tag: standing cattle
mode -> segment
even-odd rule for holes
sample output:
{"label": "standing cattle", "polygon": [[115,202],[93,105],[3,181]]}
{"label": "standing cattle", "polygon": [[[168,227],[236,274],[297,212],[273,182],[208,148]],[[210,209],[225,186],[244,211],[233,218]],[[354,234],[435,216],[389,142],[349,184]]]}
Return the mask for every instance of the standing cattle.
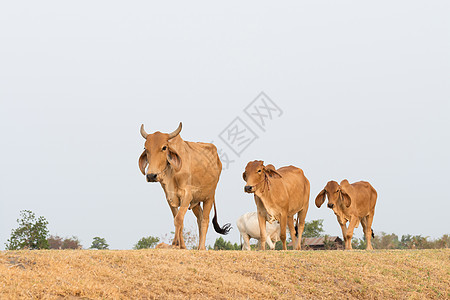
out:
{"label": "standing cattle", "polygon": [[[310,185],[308,180],[301,169],[293,166],[281,167],[277,171],[273,165],[264,166],[263,161],[254,161],[248,163],[243,174],[243,178],[246,183],[244,191],[248,193],[254,193],[254,197],[257,208],[261,240],[266,240],[266,220],[271,222],[276,219],[280,224],[280,237],[283,244],[283,249],[286,250],[286,225],[288,225],[291,236],[293,240],[294,250],[301,250],[301,241],[304,228],[306,215],[309,203]],[[294,215],[297,214],[298,238],[296,237],[294,225]],[[265,250],[265,243],[261,243],[261,248]]]}
{"label": "standing cattle", "polygon": [[[377,191],[367,182],[361,181],[351,184],[345,179],[339,184],[335,181],[329,181],[325,187],[318,195],[315,200],[316,207],[320,207],[324,203],[326,195],[328,198],[328,207],[333,210],[341,227],[343,236],[345,243],[345,249],[349,250],[353,249],[351,243],[354,229],[361,222],[367,243],[367,250],[373,249],[371,243],[371,237],[373,237],[373,230],[371,229],[377,197]],[[346,226],[347,221],[349,221],[349,227]]]}
{"label": "standing cattle", "polygon": [[[175,236],[172,244],[181,248],[186,249],[183,237],[183,225],[184,217],[188,209],[192,209],[197,219],[199,230],[199,250],[205,250],[205,242],[211,208],[214,204],[214,213],[213,224],[215,231],[221,234],[227,234],[230,229],[230,224],[226,224],[222,228],[218,225],[215,201],[215,191],[222,168],[221,162],[218,156],[216,147],[212,144],[184,141],[179,134],[182,128],[181,121],[178,127],[174,132],[169,134],[158,132],[151,134],[146,133],[142,124],[140,130],[141,134],[146,141],[144,151],[139,158],[139,168],[149,182],[159,182],[163,189],[174,218]],[[200,206],[201,201],[204,208]]]}
{"label": "standing cattle", "polygon": [[[250,238],[258,239],[260,243],[265,242],[260,240],[260,230],[258,222],[257,212],[250,212],[243,215],[238,219],[236,223],[240,233],[242,244],[242,238],[244,242],[242,250],[250,250]],[[280,239],[280,225],[276,222],[266,224],[266,230],[267,236],[266,241],[268,244],[270,249],[274,250],[275,246],[274,244]]]}

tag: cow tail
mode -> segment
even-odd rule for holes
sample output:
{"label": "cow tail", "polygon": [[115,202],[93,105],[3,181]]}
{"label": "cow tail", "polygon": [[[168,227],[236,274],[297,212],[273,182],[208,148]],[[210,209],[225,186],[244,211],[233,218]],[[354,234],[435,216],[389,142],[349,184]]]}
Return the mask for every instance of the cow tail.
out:
{"label": "cow tail", "polygon": [[372,238],[375,238],[374,232],[372,228],[371,229],[372,234],[371,232]]}
{"label": "cow tail", "polygon": [[297,214],[297,218],[295,226],[295,235],[298,239],[298,228],[299,214]]}
{"label": "cow tail", "polygon": [[212,221],[213,225],[214,228],[217,233],[224,235],[228,234],[231,229],[231,224],[229,223],[226,224],[222,227],[221,228],[217,221],[217,218],[216,205],[214,200],[214,216]]}
{"label": "cow tail", "polygon": [[241,233],[240,235],[240,248],[242,251],[243,247],[243,238]]}

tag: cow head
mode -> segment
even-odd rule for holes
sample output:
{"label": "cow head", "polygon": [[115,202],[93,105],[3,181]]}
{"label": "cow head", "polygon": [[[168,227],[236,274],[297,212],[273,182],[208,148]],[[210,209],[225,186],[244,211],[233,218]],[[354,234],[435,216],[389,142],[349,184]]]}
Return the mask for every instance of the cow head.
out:
{"label": "cow head", "polygon": [[245,192],[249,193],[253,193],[260,187],[267,184],[268,185],[269,178],[281,178],[282,176],[278,173],[273,165],[269,165],[265,166],[263,161],[254,161],[248,163],[243,174],[243,179],[247,183],[244,189]]}
{"label": "cow head", "polygon": [[326,197],[328,197],[328,202],[327,206],[331,209],[335,209],[337,207],[342,203],[348,208],[351,204],[351,200],[350,196],[346,193],[345,187],[341,187],[346,184],[344,183],[348,184],[348,180],[343,180],[340,185],[335,181],[329,181],[325,187],[317,196],[315,200],[315,204],[319,209],[324,202]]}
{"label": "cow head", "polygon": [[142,123],[140,131],[144,139],[146,139],[144,151],[139,158],[139,167],[141,172],[145,175],[148,182],[157,182],[161,180],[166,170],[170,167],[176,171],[180,170],[182,162],[180,157],[172,145],[172,139],[178,136],[182,128],[182,124],[181,121],[177,129],[171,133],[167,134],[158,131],[152,134],[148,134],[144,129],[144,125]]}

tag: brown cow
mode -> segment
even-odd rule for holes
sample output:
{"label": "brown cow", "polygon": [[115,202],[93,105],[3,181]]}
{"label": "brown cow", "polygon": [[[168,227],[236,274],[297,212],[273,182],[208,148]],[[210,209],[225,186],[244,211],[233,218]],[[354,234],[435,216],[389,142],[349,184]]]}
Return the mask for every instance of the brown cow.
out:
{"label": "brown cow", "polygon": [[[258,213],[258,221],[260,229],[260,237],[262,241],[266,241],[266,220],[271,223],[275,220],[279,221],[281,229],[280,236],[283,245],[283,249],[286,250],[286,225],[288,225],[295,249],[300,251],[302,235],[304,229],[307,210],[309,205],[310,185],[308,180],[301,169],[293,166],[281,167],[277,171],[273,165],[264,166],[264,161],[254,161],[248,163],[243,174],[243,178],[247,184],[244,189],[246,193],[254,193],[254,197]],[[297,213],[298,239],[295,234],[294,215]],[[261,243],[261,248],[265,251],[265,243]]]}
{"label": "brown cow", "polygon": [[[357,227],[361,222],[367,243],[367,250],[373,249],[371,243],[371,237],[373,237],[373,230],[371,229],[377,197],[377,191],[367,182],[361,181],[351,184],[345,179],[339,184],[335,181],[329,181],[325,187],[318,195],[315,200],[315,203],[318,208],[324,203],[326,195],[328,198],[328,207],[333,210],[341,227],[346,250],[352,250],[351,244],[354,228]],[[349,221],[349,227],[346,226],[347,221]]]}
{"label": "brown cow", "polygon": [[[175,236],[172,244],[181,248],[186,249],[183,237],[183,227],[184,217],[188,209],[192,209],[197,219],[199,230],[199,250],[205,250],[205,242],[211,208],[214,204],[214,214],[213,223],[215,231],[221,234],[227,234],[230,229],[230,224],[226,224],[222,228],[218,225],[215,201],[215,191],[222,168],[221,162],[218,156],[216,147],[212,144],[184,141],[179,134],[182,128],[181,121],[178,127],[174,132],[169,134],[158,132],[151,134],[145,132],[143,125],[141,125],[141,135],[146,139],[144,151],[139,158],[139,168],[149,182],[159,182],[163,189],[174,218]],[[203,208],[199,205],[203,201]]]}

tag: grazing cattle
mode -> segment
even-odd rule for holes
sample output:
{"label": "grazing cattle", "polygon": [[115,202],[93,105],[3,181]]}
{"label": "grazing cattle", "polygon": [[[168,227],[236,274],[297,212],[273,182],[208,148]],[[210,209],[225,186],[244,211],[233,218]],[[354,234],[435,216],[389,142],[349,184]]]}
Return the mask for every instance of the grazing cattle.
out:
{"label": "grazing cattle", "polygon": [[[320,207],[324,203],[326,195],[328,198],[328,207],[333,210],[341,227],[346,250],[352,250],[351,244],[354,228],[357,227],[361,222],[367,243],[367,250],[373,249],[371,243],[371,237],[373,237],[373,231],[371,227],[373,220],[377,196],[377,191],[367,182],[361,181],[350,184],[346,179],[339,184],[335,181],[329,181],[325,187],[318,195],[315,200],[316,207]],[[347,229],[346,224],[349,220],[349,225]]]}
{"label": "grazing cattle", "polygon": [[[250,238],[258,239],[260,243],[262,242],[260,239],[260,230],[258,222],[257,212],[250,212],[243,215],[238,219],[236,223],[240,233],[241,239],[241,245],[243,238],[244,242],[242,250],[250,250]],[[280,239],[280,225],[276,222],[266,224],[266,232],[267,236],[266,241],[268,244],[270,249],[274,250],[275,246],[274,244]]]}
{"label": "grazing cattle", "polygon": [[[257,209],[261,240],[266,240],[266,221],[270,222],[277,220],[280,224],[280,238],[282,242],[284,251],[286,248],[286,224],[288,227],[293,240],[294,250],[301,250],[301,241],[304,228],[306,215],[309,203],[310,185],[308,180],[301,169],[293,166],[281,167],[277,171],[273,165],[264,166],[263,161],[254,161],[248,163],[243,174],[243,178],[246,183],[244,191],[248,193],[253,193]],[[294,217],[297,213],[298,239],[295,234]],[[265,243],[261,243],[261,248],[265,250]]]}
{"label": "grazing cattle", "polygon": [[[215,191],[222,168],[221,162],[218,156],[216,147],[209,143],[189,142],[182,139],[179,134],[182,128],[181,121],[178,128],[170,134],[158,132],[151,134],[146,133],[142,124],[140,130],[141,134],[146,141],[144,150],[139,159],[139,169],[145,175],[148,182],[159,182],[163,189],[174,218],[175,234],[173,245],[184,249],[186,248],[183,237],[183,225],[185,214],[191,208],[197,219],[199,230],[199,250],[205,250],[205,242],[211,208],[214,206],[214,213],[213,224],[215,231],[221,234],[227,234],[230,229],[230,223],[220,227],[217,221],[217,216],[215,200]],[[199,204],[203,202],[203,208]]]}

